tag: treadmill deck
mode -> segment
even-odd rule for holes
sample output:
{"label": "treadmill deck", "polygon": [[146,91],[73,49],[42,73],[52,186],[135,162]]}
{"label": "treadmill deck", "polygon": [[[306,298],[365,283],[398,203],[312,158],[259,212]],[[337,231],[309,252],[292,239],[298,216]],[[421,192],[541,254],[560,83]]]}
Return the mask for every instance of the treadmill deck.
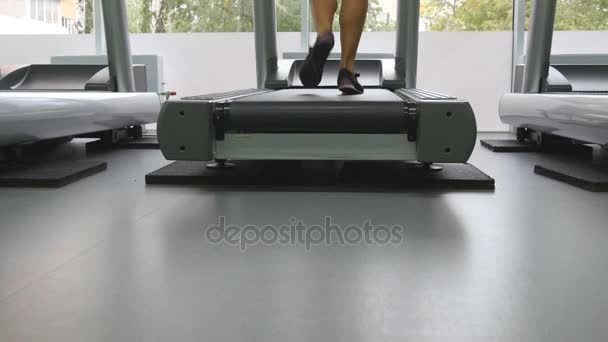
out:
{"label": "treadmill deck", "polygon": [[389,90],[381,89],[367,89],[364,94],[353,96],[342,95],[337,89],[285,89],[281,90],[261,93],[236,99],[229,104],[229,119],[226,128],[231,131],[259,132],[270,133],[276,132],[287,133],[321,133],[325,132],[338,133],[395,133],[404,132],[407,127],[404,118],[404,100]]}
{"label": "treadmill deck", "polygon": [[476,124],[473,111],[468,101],[418,89],[402,89],[392,90],[377,88],[366,89],[364,94],[351,96],[343,95],[335,88],[318,88],[314,89],[293,88],[277,90],[256,89],[191,97],[166,102],[159,118],[158,133],[161,150],[168,160],[248,159],[261,160],[411,160],[423,162],[461,163],[468,160],[476,141]]}

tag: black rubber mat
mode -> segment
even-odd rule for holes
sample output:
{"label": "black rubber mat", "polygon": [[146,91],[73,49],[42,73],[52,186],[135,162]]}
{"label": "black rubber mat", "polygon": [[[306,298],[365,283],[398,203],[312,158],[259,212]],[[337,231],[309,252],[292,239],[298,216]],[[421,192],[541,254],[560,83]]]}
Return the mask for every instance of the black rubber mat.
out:
{"label": "black rubber mat", "polygon": [[433,164],[443,169],[439,171],[432,171],[416,163],[394,162],[350,162],[345,164],[340,176],[340,184],[352,186],[371,186],[389,189],[406,189],[410,188],[421,189],[457,189],[490,190],[494,189],[495,183],[494,179],[484,173],[471,164]]}
{"label": "black rubber mat", "polygon": [[145,176],[147,184],[190,185],[210,185],[267,187],[284,186],[299,188],[311,187],[316,188],[320,187],[330,191],[339,190],[359,190],[402,191],[410,189],[457,189],[490,190],[494,189],[494,180],[470,164],[437,164],[442,167],[443,171],[431,171],[424,169],[418,164],[411,164],[399,162],[281,162],[259,161],[239,161],[234,169],[208,169],[203,162],[190,162],[179,161],[170,164]]}
{"label": "black rubber mat", "polygon": [[523,143],[518,141],[514,139],[481,139],[481,145],[489,149],[494,152],[536,152],[540,151],[540,147],[538,145],[530,143]]}
{"label": "black rubber mat", "polygon": [[294,186],[317,185],[324,186],[336,184],[336,169],[333,163],[303,163],[296,161],[239,161],[235,168],[216,169],[208,168],[204,162],[177,161],[146,175],[146,184],[198,185],[225,185],[280,186]]}
{"label": "black rubber mat", "polygon": [[523,143],[513,139],[485,139],[481,140],[481,145],[494,152],[501,153],[511,153],[540,152],[558,154],[587,154],[591,153],[593,149],[590,146],[582,144],[572,144],[574,143],[564,141],[552,144],[540,145],[532,143]]}
{"label": "black rubber mat", "polygon": [[117,147],[131,149],[161,149],[156,136],[145,136],[138,139],[129,139],[118,142]]}
{"label": "black rubber mat", "polygon": [[93,152],[103,150],[118,148],[131,149],[160,149],[160,146],[156,137],[157,136],[145,136],[138,139],[128,139],[122,140],[114,144],[109,144],[101,140],[97,140],[91,141],[86,143],[86,147],[87,151]]}
{"label": "black rubber mat", "polygon": [[54,162],[30,165],[22,167],[3,167],[0,171],[0,187],[37,187],[54,188],[61,187],[105,170],[107,166],[106,162],[95,161],[80,160],[76,161]]}
{"label": "black rubber mat", "polygon": [[593,165],[590,161],[564,160],[553,160],[544,162],[535,166],[534,171],[537,174],[575,186],[593,192],[608,192],[608,165]]}

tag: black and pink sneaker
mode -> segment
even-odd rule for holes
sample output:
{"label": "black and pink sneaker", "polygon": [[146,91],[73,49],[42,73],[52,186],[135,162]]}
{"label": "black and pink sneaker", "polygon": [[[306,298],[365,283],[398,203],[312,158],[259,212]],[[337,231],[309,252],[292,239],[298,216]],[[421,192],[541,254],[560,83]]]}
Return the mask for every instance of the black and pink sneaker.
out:
{"label": "black and pink sneaker", "polygon": [[332,32],[325,32],[318,37],[313,47],[309,49],[309,53],[300,70],[299,76],[304,87],[317,87],[321,82],[325,64],[334,45],[334,36]]}
{"label": "black and pink sneaker", "polygon": [[340,69],[338,77],[338,89],[345,95],[358,95],[364,93],[364,87],[359,83],[357,79],[360,75],[352,73],[346,69]]}

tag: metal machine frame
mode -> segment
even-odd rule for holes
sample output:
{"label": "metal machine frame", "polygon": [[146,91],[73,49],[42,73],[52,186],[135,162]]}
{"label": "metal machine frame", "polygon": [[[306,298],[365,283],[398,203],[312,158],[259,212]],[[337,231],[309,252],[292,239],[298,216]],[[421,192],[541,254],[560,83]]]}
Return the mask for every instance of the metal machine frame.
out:
{"label": "metal machine frame", "polygon": [[532,11],[525,58],[522,53],[524,37],[523,30],[525,5],[523,1],[515,1],[514,50],[513,93],[505,94],[500,101],[499,112],[502,121],[517,128],[518,141],[530,140],[541,143],[543,135],[550,135],[568,138],[577,141],[608,146],[608,56],[562,55],[551,55],[556,9],[556,0],[533,0]]}
{"label": "metal machine frame", "polygon": [[253,159],[258,160],[394,160],[419,161],[426,164],[439,162],[450,163],[465,163],[471,155],[476,139],[476,123],[472,107],[464,100],[423,90],[416,89],[420,0],[399,0],[396,52],[392,59],[357,60],[357,69],[361,74],[360,81],[367,87],[366,94],[351,97],[339,95],[334,82],[338,66],[337,61],[328,60],[320,89],[304,89],[297,78],[301,60],[279,59],[277,53],[275,0],[254,0],[254,19],[257,89],[199,96],[165,102],[157,126],[158,139],[164,156],[170,160],[220,161]]}
{"label": "metal machine frame", "polygon": [[31,65],[12,68],[0,78],[0,146],[9,146],[71,136],[132,126],[138,126],[156,121],[161,104],[159,94],[147,92],[145,67],[132,65],[127,23],[126,3],[122,0],[102,0],[104,25],[108,59],[108,65]]}

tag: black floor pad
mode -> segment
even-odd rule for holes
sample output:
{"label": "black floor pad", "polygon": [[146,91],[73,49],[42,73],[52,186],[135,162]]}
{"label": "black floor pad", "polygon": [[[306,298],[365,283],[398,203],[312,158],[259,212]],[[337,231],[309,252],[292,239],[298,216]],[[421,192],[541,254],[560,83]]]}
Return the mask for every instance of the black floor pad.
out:
{"label": "black floor pad", "polygon": [[494,189],[494,180],[470,164],[437,164],[444,168],[440,171],[431,171],[423,169],[420,165],[400,162],[302,162],[238,161],[236,168],[226,169],[208,169],[203,162],[190,162],[179,161],[170,164],[145,176],[147,184],[190,185],[218,185],[244,187],[286,187],[303,189],[309,187],[317,189],[321,188],[329,191],[342,190],[402,191],[410,189],[458,189],[489,190]]}
{"label": "black floor pad", "polygon": [[94,174],[101,172],[107,168],[107,163],[98,161],[77,160],[75,161],[53,162],[29,165],[21,167],[3,166],[0,170],[0,187],[40,187],[55,188],[64,186]]}
{"label": "black floor pad", "polygon": [[275,185],[280,186],[327,185],[334,185],[336,181],[336,173],[333,163],[314,163],[315,165],[306,164],[296,161],[238,161],[235,168],[214,169],[206,167],[206,162],[177,161],[146,175],[146,184],[155,184],[190,185],[251,185],[255,186],[262,185],[267,186]]}
{"label": "black floor pad", "polygon": [[594,192],[608,192],[608,165],[598,165],[592,164],[590,160],[570,159],[555,160],[545,161],[535,166],[534,173],[541,175],[576,186],[583,189]]}
{"label": "black floor pad", "polygon": [[489,149],[494,152],[535,152],[540,151],[540,147],[538,145],[530,143],[523,143],[518,141],[514,139],[481,139],[481,145]]}
{"label": "black floor pad", "polygon": [[138,139],[127,139],[119,142],[117,147],[132,149],[159,149],[160,147],[156,136],[145,136]]}
{"label": "black floor pad", "polygon": [[460,189],[489,190],[494,189],[495,180],[470,164],[433,164],[442,168],[440,171],[432,171],[416,163],[392,162],[351,162],[345,164],[340,175],[340,184],[350,186],[377,186],[388,189],[428,188],[433,189]]}
{"label": "black floor pad", "polygon": [[101,140],[96,140],[86,143],[86,147],[87,151],[95,152],[96,151],[110,149],[114,148],[135,149],[161,149],[156,136],[145,136],[138,139],[128,139],[122,140],[114,144],[109,144]]}
{"label": "black floor pad", "polygon": [[593,150],[590,146],[582,144],[575,144],[568,142],[564,142],[542,145],[531,143],[523,143],[513,139],[483,139],[480,144],[494,152],[500,153],[527,152],[539,152],[557,154],[590,154]]}

